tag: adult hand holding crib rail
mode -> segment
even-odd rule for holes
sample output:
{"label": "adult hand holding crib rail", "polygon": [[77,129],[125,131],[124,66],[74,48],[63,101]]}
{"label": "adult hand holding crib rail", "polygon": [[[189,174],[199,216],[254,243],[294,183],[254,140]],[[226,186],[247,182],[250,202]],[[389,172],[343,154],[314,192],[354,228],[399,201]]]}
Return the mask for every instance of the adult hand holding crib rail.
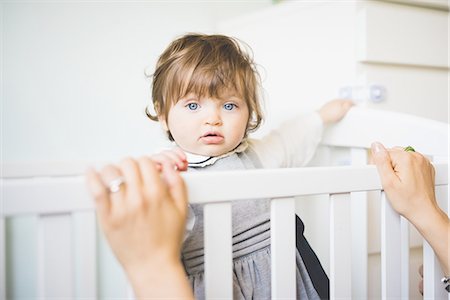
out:
{"label": "adult hand holding crib rail", "polygon": [[422,155],[416,152],[408,152],[399,147],[387,150],[381,143],[372,143],[372,150],[374,161],[381,177],[381,181],[384,189],[387,194],[393,208],[400,214],[409,220],[418,230],[431,246],[439,260],[443,271],[447,277],[450,273],[450,253],[448,249],[450,238],[450,221],[448,217],[439,207],[436,201],[434,186],[434,178],[435,172],[433,167],[427,159]]}
{"label": "adult hand holding crib rail", "polygon": [[[165,168],[160,172],[156,164],[146,157],[137,160],[129,159],[123,160],[119,166],[108,165],[99,173],[92,169],[87,172],[87,181],[89,189],[95,200],[98,220],[113,251],[124,268],[136,294],[137,298],[193,298],[192,292],[188,284],[179,256],[187,211],[187,197],[184,182],[176,171],[172,168]],[[126,184],[115,192],[108,191],[107,187],[110,182],[121,176]]]}

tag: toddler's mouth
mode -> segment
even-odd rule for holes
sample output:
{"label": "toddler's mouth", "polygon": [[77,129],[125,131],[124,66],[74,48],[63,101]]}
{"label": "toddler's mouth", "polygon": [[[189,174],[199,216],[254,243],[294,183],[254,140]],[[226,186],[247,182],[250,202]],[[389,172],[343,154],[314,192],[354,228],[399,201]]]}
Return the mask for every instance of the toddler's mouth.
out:
{"label": "toddler's mouth", "polygon": [[208,144],[219,144],[223,142],[224,138],[220,133],[214,132],[208,132],[202,136],[201,137],[200,139],[203,143]]}
{"label": "toddler's mouth", "polygon": [[202,138],[205,137],[220,137],[224,138],[223,137],[220,133],[214,132],[208,132],[202,136]]}

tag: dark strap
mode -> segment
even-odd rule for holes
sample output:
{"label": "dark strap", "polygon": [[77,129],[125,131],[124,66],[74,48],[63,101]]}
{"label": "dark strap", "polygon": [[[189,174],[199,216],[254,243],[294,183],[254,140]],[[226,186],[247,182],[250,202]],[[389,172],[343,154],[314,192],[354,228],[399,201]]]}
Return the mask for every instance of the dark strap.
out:
{"label": "dark strap", "polygon": [[301,219],[296,215],[296,246],[298,251],[302,258],[304,263],[313,285],[318,294],[321,299],[329,299],[329,280],[320,262],[315,253],[310,246],[304,235],[304,225]]}

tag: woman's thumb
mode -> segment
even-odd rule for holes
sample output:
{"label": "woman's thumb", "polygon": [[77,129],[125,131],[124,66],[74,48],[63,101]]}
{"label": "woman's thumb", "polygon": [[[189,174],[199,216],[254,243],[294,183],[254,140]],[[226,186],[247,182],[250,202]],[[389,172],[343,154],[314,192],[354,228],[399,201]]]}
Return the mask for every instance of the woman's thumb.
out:
{"label": "woman's thumb", "polygon": [[371,148],[373,159],[379,173],[383,187],[385,187],[387,183],[395,179],[395,173],[392,166],[391,158],[387,150],[380,142],[375,142],[371,144]]}

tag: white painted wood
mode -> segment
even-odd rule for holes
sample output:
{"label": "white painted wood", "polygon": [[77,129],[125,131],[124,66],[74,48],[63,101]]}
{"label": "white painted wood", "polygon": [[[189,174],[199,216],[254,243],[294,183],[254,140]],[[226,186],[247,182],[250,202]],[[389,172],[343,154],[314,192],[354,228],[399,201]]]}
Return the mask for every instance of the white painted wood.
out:
{"label": "white painted wood", "polygon": [[2,300],[6,300],[6,250],[5,229],[5,220],[1,211],[0,214],[0,266],[0,299]]}
{"label": "white painted wood", "polygon": [[128,279],[126,279],[127,283],[127,299],[133,300],[137,297],[135,297],[133,289],[131,285],[128,281]]}
{"label": "white painted wood", "polygon": [[[434,252],[430,245],[424,240],[423,251],[424,292],[424,299],[445,299],[449,297],[448,293],[444,290],[443,285],[440,281],[444,275],[440,266],[440,264],[437,258],[434,254]],[[442,209],[448,213],[448,185],[446,186],[437,186],[435,192],[438,203]]]}
{"label": "white painted wood", "polygon": [[402,295],[401,294],[401,241],[400,216],[392,208],[384,192],[382,192],[381,195],[382,208],[381,215],[381,265],[382,279],[381,283],[382,287],[382,299],[400,299]]}
{"label": "white painted wood", "polygon": [[93,299],[97,298],[97,268],[96,225],[95,212],[91,211],[86,212],[80,212],[73,214],[72,220],[73,220],[72,226],[73,230],[74,241],[73,243],[75,275],[75,292],[76,298]]}
{"label": "white painted wood", "polygon": [[409,236],[410,238],[409,231],[409,222],[405,218],[401,216],[400,219],[400,236],[401,240],[400,241],[401,247],[400,251],[401,271],[401,295],[402,299],[410,299],[409,296],[409,259],[410,245],[409,240],[410,242]]}
{"label": "white painted wood", "polygon": [[386,1],[408,5],[415,5],[421,7],[437,9],[445,11],[449,11],[449,4],[447,0],[379,0],[382,1]]}
{"label": "white painted wood", "polygon": [[361,8],[358,13],[364,15],[358,19],[359,23],[355,26],[366,29],[362,32],[357,32],[364,35],[357,37],[357,42],[365,44],[357,47],[358,51],[357,56],[360,61],[365,62],[370,62],[400,64],[448,68],[448,37],[447,33],[448,13],[444,11],[425,9],[409,6],[404,6],[388,3],[376,1],[366,1],[360,2]]}
{"label": "white painted wood", "polygon": [[439,275],[439,263],[434,255],[434,252],[430,245],[424,239],[423,244],[423,273],[424,277],[423,281],[424,295],[424,299],[437,299],[436,294],[438,291],[438,287],[443,288],[439,283],[441,277]]}
{"label": "white painted wood", "polygon": [[17,162],[13,163],[9,162],[2,164],[2,177],[14,178],[33,177],[56,177],[60,176],[62,177],[82,175],[89,167],[100,168],[109,163],[105,161],[103,162],[98,161],[94,162],[82,161],[48,161],[44,162]]}
{"label": "white painted wood", "polygon": [[[316,167],[306,168],[246,170],[238,172],[233,171],[185,173],[181,174],[190,188],[188,192],[189,198],[192,203],[209,203],[229,201],[229,199],[244,200],[259,198],[288,197],[295,195],[305,195],[380,190],[381,184],[375,166],[344,166],[340,167]],[[93,209],[94,204],[87,194],[84,178],[79,177],[69,178],[63,179],[3,179],[4,212],[6,216],[32,213],[77,211]],[[448,183],[448,166],[444,164],[435,164],[436,174],[436,184],[440,185]],[[223,182],[223,185],[217,186],[216,182]],[[236,187],[230,190],[228,186]],[[35,201],[38,196],[41,200]],[[346,181],[340,181],[343,177]],[[296,184],[302,181],[302,185]],[[278,182],[274,186],[273,182]],[[327,185],[322,184],[327,181]]]}
{"label": "white painted wood", "polygon": [[272,299],[296,299],[296,247],[295,224],[295,202],[294,198],[271,199],[271,202],[271,278],[271,285]]}
{"label": "white painted wood", "polygon": [[331,146],[336,145],[347,147],[351,147],[370,148],[372,141],[379,141],[389,147],[401,145],[412,145],[423,154],[448,156],[448,142],[449,128],[448,124],[420,117],[400,113],[378,110],[372,110],[359,107],[353,107],[342,121],[327,129],[324,133],[322,144]]}
{"label": "white painted wood", "polygon": [[61,298],[69,299],[75,297],[73,284],[74,280],[73,251],[71,217],[69,214],[62,214],[58,215],[41,215],[38,221],[38,272],[37,276],[38,288],[38,295],[40,299]]}
{"label": "white painted wood", "polygon": [[[355,192],[351,194],[351,231],[352,235],[351,242],[351,249],[352,261],[351,265],[352,297],[359,299],[363,299],[367,298],[368,258],[368,240],[367,236],[368,230],[367,207],[367,192]],[[367,149],[361,148],[351,148],[351,165],[363,165],[367,164],[368,154]]]}
{"label": "white painted wood", "polygon": [[[86,189],[84,177],[78,176],[70,177],[51,177],[16,179],[3,179],[4,189],[4,195],[5,200],[4,207],[4,211],[6,215],[24,214],[33,213],[57,213],[73,211],[77,211],[85,209],[92,209],[94,205]],[[23,183],[25,183],[25,189]]]}
{"label": "white painted wood", "polygon": [[[255,198],[254,194],[246,194],[245,190],[229,191],[225,188],[215,187],[214,191],[208,189],[208,185],[205,186],[205,182],[215,182],[219,181],[224,182],[224,186],[246,184],[247,189],[251,189],[260,194],[262,198],[278,194],[290,196],[306,193],[320,194],[326,191],[341,191],[347,189],[347,191],[360,191],[366,189],[376,190],[381,188],[376,170],[373,166],[363,166],[359,167],[345,167],[272,170],[258,170],[234,172],[212,172],[203,176],[193,176],[194,174],[184,174],[190,188],[192,202],[209,201],[221,201],[223,196],[227,199],[246,199]],[[66,211],[81,211],[94,208],[91,202],[86,202],[82,199],[73,199],[74,202],[65,202],[64,197],[79,189],[84,189],[84,182],[79,178],[75,178],[70,187],[61,194],[55,193],[50,189],[61,182],[61,178],[55,178],[55,184],[50,184],[51,180],[47,178],[43,180],[45,188],[38,188],[39,179],[3,179],[4,205],[6,215],[28,213],[32,213],[34,209],[38,212],[44,210],[35,199],[43,199],[48,207],[61,205],[58,209]],[[436,183],[441,184],[448,184],[448,165],[438,164],[436,168]],[[264,189],[265,183],[277,181],[277,185],[271,184],[272,189]],[[34,194],[25,194],[30,183]],[[28,202],[19,198],[24,196],[28,197]],[[52,196],[53,200],[47,202],[47,196]],[[24,207],[13,207],[18,203]],[[299,188],[298,181],[304,182]],[[324,186],[324,181],[330,186]],[[295,185],[295,188],[289,187],[289,185]],[[77,201],[85,203],[80,205]],[[335,184],[341,180],[341,184]],[[361,178],[368,178],[362,181]],[[65,203],[62,206],[59,202]],[[342,178],[347,179],[342,182]],[[13,189],[10,189],[12,183]]]}
{"label": "white painted wood", "polygon": [[352,297],[352,277],[351,272],[352,268],[351,237],[351,219],[350,194],[338,194],[330,195],[330,299],[348,299]]}
{"label": "white painted wood", "polygon": [[232,276],[232,230],[231,207],[231,203],[216,203],[214,204],[206,204],[204,207],[204,242],[205,284],[205,293],[206,299],[232,299],[233,295]]}
{"label": "white painted wood", "polygon": [[[448,122],[448,70],[433,68],[426,68],[406,66],[394,66],[382,64],[358,64],[358,72],[364,79],[363,85],[377,84],[383,86],[386,90],[386,97],[385,101],[374,103],[370,102],[364,103],[366,107],[375,109],[405,113],[436,120],[443,122]],[[386,131],[384,135],[390,135]],[[425,101],[422,99],[430,99]],[[393,128],[394,132],[397,129]],[[428,138],[424,137],[425,141]]]}

